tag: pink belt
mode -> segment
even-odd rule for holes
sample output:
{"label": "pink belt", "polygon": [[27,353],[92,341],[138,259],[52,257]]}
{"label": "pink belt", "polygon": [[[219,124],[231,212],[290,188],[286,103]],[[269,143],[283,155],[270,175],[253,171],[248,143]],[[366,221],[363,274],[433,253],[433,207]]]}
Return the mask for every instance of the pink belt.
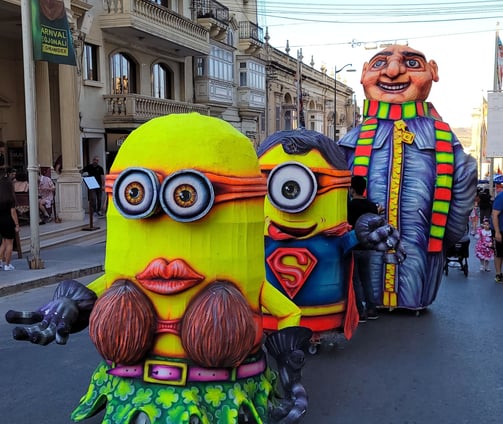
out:
{"label": "pink belt", "polygon": [[186,363],[157,359],[148,359],[143,363],[132,365],[114,365],[109,361],[106,362],[113,367],[106,373],[116,376],[126,378],[140,378],[147,382],[161,384],[178,385],[182,386],[189,382],[218,382],[233,381],[258,375],[265,371],[267,364],[263,354],[259,358],[252,362],[245,363],[235,368],[209,368],[194,366]]}

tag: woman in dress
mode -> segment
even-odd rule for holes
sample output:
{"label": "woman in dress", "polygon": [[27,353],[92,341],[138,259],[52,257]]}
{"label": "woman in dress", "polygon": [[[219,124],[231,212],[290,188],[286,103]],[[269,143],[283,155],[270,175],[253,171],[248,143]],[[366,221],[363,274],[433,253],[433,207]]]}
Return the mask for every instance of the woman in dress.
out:
{"label": "woman in dress", "polygon": [[0,178],[0,236],[3,238],[0,246],[0,266],[2,270],[9,271],[14,270],[14,266],[11,263],[11,259],[13,247],[13,243],[16,233],[19,232],[19,224],[17,214],[15,207],[15,196],[12,182],[8,176]]}

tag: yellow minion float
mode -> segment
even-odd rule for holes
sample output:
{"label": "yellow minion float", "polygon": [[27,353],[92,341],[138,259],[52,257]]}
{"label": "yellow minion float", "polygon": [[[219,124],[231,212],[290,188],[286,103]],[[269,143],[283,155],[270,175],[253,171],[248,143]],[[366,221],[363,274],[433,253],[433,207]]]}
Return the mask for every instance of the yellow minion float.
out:
{"label": "yellow minion float", "polygon": [[[258,151],[261,170],[268,179],[268,191],[265,203],[265,249],[268,281],[298,305],[302,312],[301,324],[314,330],[313,347],[320,342],[320,338],[342,330],[349,340],[357,325],[358,319],[352,286],[352,263],[350,251],[358,242],[355,233],[347,223],[347,200],[351,176],[341,150],[332,140],[320,133],[304,129],[276,132],[263,142]],[[274,316],[266,315],[264,320],[266,329],[276,329],[278,322]]]}
{"label": "yellow minion float", "polygon": [[[299,381],[303,358],[302,350],[312,333],[299,326],[300,309],[265,280],[263,233],[263,205],[266,188],[253,147],[247,138],[223,120],[187,113],[153,119],[132,132],[121,148],[107,177],[106,188],[109,198],[105,273],[86,288],[72,280],[61,283],[54,301],[71,305],[66,312],[65,332],[44,333],[41,326],[16,327],[13,337],[43,344],[51,342],[65,343],[69,333],[84,327],[88,315],[90,336],[104,359],[93,374],[89,390],[71,416],[78,422],[105,408],[104,423],[191,423],[268,423],[281,418],[287,423],[297,422],[307,408],[307,397]],[[268,366],[263,352],[262,307],[274,315],[281,330],[270,335],[265,342],[269,353],[276,358],[286,398],[278,400],[274,388],[276,374]],[[41,308],[46,315],[28,320],[29,313],[12,311],[6,315],[9,322],[28,324],[40,319],[58,320],[56,309]]]}

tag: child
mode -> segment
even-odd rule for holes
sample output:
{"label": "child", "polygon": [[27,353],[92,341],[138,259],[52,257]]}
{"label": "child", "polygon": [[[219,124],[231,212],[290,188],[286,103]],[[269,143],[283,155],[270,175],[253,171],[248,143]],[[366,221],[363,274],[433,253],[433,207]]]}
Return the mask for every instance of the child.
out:
{"label": "child", "polygon": [[477,227],[479,223],[480,211],[478,203],[478,195],[475,200],[474,205],[471,212],[469,217],[470,221],[471,229],[471,235],[475,236],[477,228]]}
{"label": "child", "polygon": [[486,217],[477,231],[476,237],[478,241],[475,248],[476,257],[480,260],[480,271],[490,271],[489,266],[489,261],[492,261],[494,258],[494,252],[493,239],[490,227],[489,219]]}

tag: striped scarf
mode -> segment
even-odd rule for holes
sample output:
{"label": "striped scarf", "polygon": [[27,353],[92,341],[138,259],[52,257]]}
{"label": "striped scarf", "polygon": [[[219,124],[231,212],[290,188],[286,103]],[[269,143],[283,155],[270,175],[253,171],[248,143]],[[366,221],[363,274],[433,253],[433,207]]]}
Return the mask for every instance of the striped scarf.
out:
{"label": "striped scarf", "polygon": [[[372,148],[379,122],[382,119],[395,121],[394,138],[398,134],[402,142],[408,144],[413,143],[414,134],[407,131],[406,123],[402,120],[412,119],[421,116],[432,118],[434,122],[435,135],[436,177],[428,248],[429,252],[442,252],[442,245],[452,193],[454,166],[453,140],[454,136],[448,124],[443,122],[431,103],[423,102],[409,102],[401,104],[393,104],[371,100],[365,100],[363,113],[364,119],[356,146],[353,170],[353,175],[359,175],[367,177],[371,158]],[[394,169],[390,184],[399,185],[401,176],[399,170]]]}

